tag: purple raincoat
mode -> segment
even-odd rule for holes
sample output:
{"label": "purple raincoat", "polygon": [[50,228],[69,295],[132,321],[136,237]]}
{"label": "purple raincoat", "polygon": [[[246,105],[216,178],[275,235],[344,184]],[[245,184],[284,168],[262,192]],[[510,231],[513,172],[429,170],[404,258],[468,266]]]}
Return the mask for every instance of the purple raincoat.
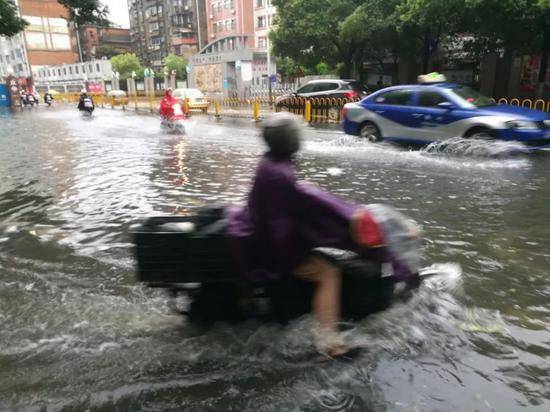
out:
{"label": "purple raincoat", "polygon": [[261,158],[246,207],[229,207],[224,214],[227,221],[227,233],[232,240],[241,271],[249,280],[260,281],[276,278],[289,273],[305,260],[315,247],[332,247],[350,250],[359,249],[350,234],[350,225],[352,217],[360,206],[343,200],[326,192],[311,184],[297,182],[293,162],[289,159],[279,159],[268,153]]}

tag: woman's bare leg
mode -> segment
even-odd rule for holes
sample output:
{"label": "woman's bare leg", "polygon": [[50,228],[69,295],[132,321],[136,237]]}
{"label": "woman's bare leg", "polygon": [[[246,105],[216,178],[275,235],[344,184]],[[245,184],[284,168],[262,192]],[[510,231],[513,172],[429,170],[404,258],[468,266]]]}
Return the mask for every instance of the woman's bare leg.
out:
{"label": "woman's bare leg", "polygon": [[312,303],[312,312],[314,316],[318,321],[320,325],[322,339],[325,343],[327,353],[332,356],[336,356],[349,351],[341,342],[339,338],[338,322],[340,321],[341,301],[341,274],[338,268],[322,257],[313,256],[304,264],[299,267],[295,272],[297,276],[308,281],[315,283],[315,288]]}

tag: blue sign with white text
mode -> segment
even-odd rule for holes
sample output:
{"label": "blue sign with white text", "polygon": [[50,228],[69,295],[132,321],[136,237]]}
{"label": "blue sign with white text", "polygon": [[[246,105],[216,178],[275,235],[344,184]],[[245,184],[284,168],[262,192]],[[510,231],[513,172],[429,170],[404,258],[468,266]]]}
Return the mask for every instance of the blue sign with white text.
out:
{"label": "blue sign with white text", "polygon": [[0,106],[10,106],[10,100],[8,88],[6,84],[0,84]]}

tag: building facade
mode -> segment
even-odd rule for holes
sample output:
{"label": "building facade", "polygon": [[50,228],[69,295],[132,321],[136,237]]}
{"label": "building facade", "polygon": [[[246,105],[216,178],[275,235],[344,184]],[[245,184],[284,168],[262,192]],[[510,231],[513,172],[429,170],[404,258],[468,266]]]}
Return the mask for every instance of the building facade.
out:
{"label": "building facade", "polygon": [[255,48],[266,51],[269,43],[268,38],[268,33],[273,24],[276,13],[276,8],[271,4],[271,0],[254,0],[254,32]]}
{"label": "building facade", "polygon": [[81,34],[81,44],[83,59],[85,61],[96,59],[97,57],[101,58],[103,53],[109,49],[118,53],[133,52],[133,49],[130,36],[130,32],[128,29],[116,28],[102,28],[94,26],[85,26],[80,30]]}
{"label": "building facade", "polygon": [[19,11],[21,16],[30,23],[28,25],[23,34],[27,52],[28,62],[33,73],[43,66],[55,64],[74,63],[78,61],[78,55],[75,35],[73,30],[69,27],[68,14],[65,8],[58,3],[57,0],[18,0]]}
{"label": "building facade", "polygon": [[101,92],[105,91],[105,82],[111,83],[113,74],[111,63],[108,59],[102,60],[95,60],[79,63],[45,66],[40,68],[35,72],[34,81],[35,86],[39,91],[43,91],[52,88],[60,92],[79,92],[83,87],[87,87],[90,92]]}
{"label": "building facade", "polygon": [[31,74],[26,53],[23,35],[22,34],[18,34],[10,38],[0,36],[0,80],[4,77],[11,75],[20,78],[28,78]]}
{"label": "building facade", "polygon": [[247,37],[247,47],[254,48],[254,37],[249,35],[254,34],[254,10],[253,5],[256,0],[203,0],[206,7],[208,39],[208,44],[231,35],[244,34],[251,37]]}
{"label": "building facade", "polygon": [[[11,75],[21,79],[27,79],[31,74],[23,35],[20,33],[9,38],[0,35],[0,80],[5,77]],[[7,0],[10,2],[18,8],[17,0]]]}
{"label": "building facade", "polygon": [[204,0],[129,0],[130,30],[131,41],[135,51],[143,65],[152,67],[156,70],[162,69],[162,59],[171,53],[187,58],[196,53],[206,44],[206,18]]}

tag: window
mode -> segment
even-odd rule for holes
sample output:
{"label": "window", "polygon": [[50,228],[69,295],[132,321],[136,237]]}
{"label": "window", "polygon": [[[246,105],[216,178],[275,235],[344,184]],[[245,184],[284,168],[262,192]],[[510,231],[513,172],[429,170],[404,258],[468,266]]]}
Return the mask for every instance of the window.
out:
{"label": "window", "polygon": [[257,27],[260,28],[266,27],[265,26],[265,16],[259,16],[257,19]]}
{"label": "window", "polygon": [[26,32],[25,34],[28,46],[31,49],[45,49],[46,47],[46,43],[45,38],[43,33]]}
{"label": "window", "polygon": [[386,92],[380,95],[375,98],[375,102],[379,104],[396,105],[410,105],[411,101],[412,93],[410,90],[394,90],[392,91]]}
{"label": "window", "polygon": [[66,68],[63,68],[63,74],[66,75],[67,75],[67,71]]}
{"label": "window", "polygon": [[73,73],[72,67],[69,67],[69,74],[72,75]]}
{"label": "window", "polygon": [[258,39],[258,43],[257,47],[261,49],[263,49],[267,47],[266,37],[259,37]]}
{"label": "window", "polygon": [[61,76],[61,69],[60,68],[56,71],[58,71],[58,76]]}
{"label": "window", "polygon": [[62,18],[48,18],[50,29],[52,33],[58,33],[67,34],[69,33],[68,28],[68,21]]}
{"label": "window", "polygon": [[453,94],[463,99],[469,103],[478,107],[482,107],[495,105],[494,100],[490,98],[483,95],[470,87],[466,86],[459,86],[449,90],[453,93]]}
{"label": "window", "polygon": [[331,83],[316,83],[315,91],[318,92],[328,91],[335,90],[339,88],[339,84],[337,83],[329,82]]}
{"label": "window", "polygon": [[79,74],[79,70],[78,66],[75,66],[75,74]]}
{"label": "window", "polygon": [[259,8],[263,7],[264,5],[264,0],[256,0],[256,7]]}
{"label": "window", "polygon": [[26,29],[28,31],[38,31],[42,32],[44,29],[42,19],[42,17],[34,16],[22,16],[29,24]]}
{"label": "window", "polygon": [[235,30],[236,28],[236,21],[237,20],[233,19],[231,21],[231,30]]}
{"label": "window", "polygon": [[69,35],[61,34],[53,34],[51,35],[52,41],[52,46],[54,49],[63,50],[70,50],[71,48],[70,39]]}
{"label": "window", "polygon": [[149,31],[151,32],[155,32],[159,30],[159,23],[157,22],[153,22],[155,23],[149,23]]}
{"label": "window", "polygon": [[92,73],[93,71],[93,65],[91,64],[89,64],[88,69],[89,69],[89,73]]}
{"label": "window", "polygon": [[311,93],[315,91],[315,84],[308,84],[297,90],[297,92],[298,94]]}
{"label": "window", "polygon": [[96,63],[96,67],[98,74],[101,70],[100,69],[100,67],[99,63]]}
{"label": "window", "polygon": [[432,90],[424,90],[419,92],[418,105],[422,107],[435,107],[439,104],[448,101],[444,97],[437,92]]}

